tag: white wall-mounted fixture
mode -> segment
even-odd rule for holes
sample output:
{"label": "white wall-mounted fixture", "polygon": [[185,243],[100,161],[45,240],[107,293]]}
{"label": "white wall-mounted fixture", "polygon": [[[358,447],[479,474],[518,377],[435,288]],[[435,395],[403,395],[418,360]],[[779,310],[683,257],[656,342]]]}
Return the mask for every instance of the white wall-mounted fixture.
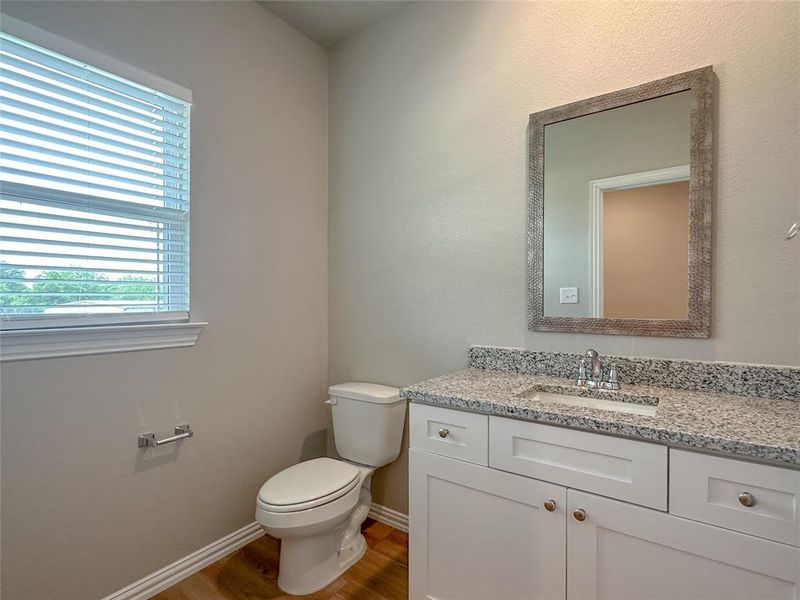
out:
{"label": "white wall-mounted fixture", "polygon": [[163,445],[177,442],[194,436],[194,433],[189,424],[183,424],[181,425],[177,425],[174,429],[174,435],[160,440],[157,439],[155,433],[150,432],[141,434],[138,437],[138,448],[157,447]]}
{"label": "white wall-mounted fixture", "polygon": [[560,304],[576,304],[579,302],[579,298],[578,287],[563,287],[559,289],[560,295]]}

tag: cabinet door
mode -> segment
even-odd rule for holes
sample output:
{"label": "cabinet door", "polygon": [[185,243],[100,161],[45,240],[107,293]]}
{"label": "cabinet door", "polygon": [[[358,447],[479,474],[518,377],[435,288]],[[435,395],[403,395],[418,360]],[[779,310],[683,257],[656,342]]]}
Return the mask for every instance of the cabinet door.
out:
{"label": "cabinet door", "polygon": [[[736,600],[797,599],[800,586],[800,549],[589,494],[568,490],[567,538],[568,558],[568,598],[573,599],[698,600],[703,599]],[[579,522],[572,513],[577,510],[585,510],[585,520]]]}
{"label": "cabinet door", "polygon": [[[566,488],[411,449],[409,453],[410,485],[410,553],[409,594],[412,599],[428,598],[439,600],[483,600],[564,599],[566,594]],[[543,506],[548,499],[555,501],[555,510],[548,512]]]}

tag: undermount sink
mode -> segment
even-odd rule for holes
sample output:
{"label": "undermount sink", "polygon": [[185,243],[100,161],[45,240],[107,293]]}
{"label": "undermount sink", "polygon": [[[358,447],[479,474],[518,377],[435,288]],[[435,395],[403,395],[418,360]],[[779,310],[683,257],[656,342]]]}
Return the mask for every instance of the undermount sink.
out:
{"label": "undermount sink", "polygon": [[583,396],[576,396],[548,391],[541,386],[519,393],[518,397],[546,403],[551,403],[595,409],[653,417],[655,417],[658,405],[658,398],[635,397],[614,399]]}

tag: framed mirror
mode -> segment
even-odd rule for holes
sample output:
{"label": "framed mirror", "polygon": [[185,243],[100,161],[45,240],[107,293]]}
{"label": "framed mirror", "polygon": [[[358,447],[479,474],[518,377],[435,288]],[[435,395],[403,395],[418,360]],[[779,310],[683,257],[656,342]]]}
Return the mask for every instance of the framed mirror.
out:
{"label": "framed mirror", "polygon": [[528,277],[529,330],[537,331],[709,338],[711,317],[711,237],[714,74],[710,66],[529,115]]}

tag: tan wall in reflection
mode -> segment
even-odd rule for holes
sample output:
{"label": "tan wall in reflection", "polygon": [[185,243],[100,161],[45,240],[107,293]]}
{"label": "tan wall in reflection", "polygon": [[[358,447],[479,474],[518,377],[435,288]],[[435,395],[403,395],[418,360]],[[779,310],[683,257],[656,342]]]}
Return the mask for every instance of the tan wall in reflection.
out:
{"label": "tan wall in reflection", "polygon": [[687,181],[621,190],[605,191],[603,201],[603,315],[612,318],[686,319],[688,314],[688,253],[689,185]]}

